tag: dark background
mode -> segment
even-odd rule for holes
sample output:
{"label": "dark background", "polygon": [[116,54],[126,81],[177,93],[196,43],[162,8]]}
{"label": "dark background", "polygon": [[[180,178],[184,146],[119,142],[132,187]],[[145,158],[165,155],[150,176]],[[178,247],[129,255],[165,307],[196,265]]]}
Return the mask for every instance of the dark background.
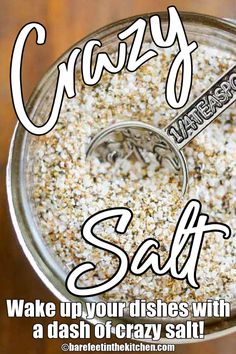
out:
{"label": "dark background", "polygon": [[[0,15],[0,107],[1,111],[0,126],[0,218],[1,225],[0,268],[1,291],[0,316],[0,354],[52,354],[61,353],[60,346],[64,341],[60,340],[34,340],[31,336],[32,325],[37,321],[33,319],[8,319],[6,315],[5,298],[20,298],[30,301],[38,298],[44,301],[58,301],[42,283],[29,264],[20,247],[13,231],[8,213],[5,186],[5,170],[10,139],[16,120],[10,96],[9,79],[9,65],[12,48],[17,34],[21,28],[28,22],[36,21],[41,23],[46,27],[48,35],[45,46],[36,46],[34,33],[27,42],[26,52],[24,57],[23,78],[24,97],[27,99],[38,81],[52,63],[69,47],[84,36],[104,25],[123,18],[146,12],[164,11],[170,5],[175,5],[179,10],[199,12],[222,17],[236,18],[236,0],[183,0],[175,1],[151,0],[43,0],[9,0],[1,0]],[[236,334],[215,340],[197,344],[177,346],[177,353],[187,354],[193,354],[201,352],[205,354],[232,354],[236,352]],[[41,323],[45,324],[51,321],[44,319],[40,319]]]}

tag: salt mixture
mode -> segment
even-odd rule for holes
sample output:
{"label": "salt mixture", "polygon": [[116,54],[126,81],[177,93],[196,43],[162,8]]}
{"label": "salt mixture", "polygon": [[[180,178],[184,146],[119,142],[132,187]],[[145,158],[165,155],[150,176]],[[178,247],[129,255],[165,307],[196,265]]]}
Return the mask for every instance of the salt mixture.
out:
{"label": "salt mixture", "polygon": [[[139,120],[162,128],[179,113],[168,106],[165,99],[165,85],[169,66],[173,58],[173,49],[167,49],[132,73],[123,70],[118,76],[104,73],[101,82],[93,87],[85,86],[77,72],[76,88],[77,96],[71,100],[65,97],[58,124],[47,136],[31,138],[31,163],[33,167],[31,194],[32,206],[38,226],[43,238],[67,271],[85,261],[96,263],[96,270],[83,275],[80,279],[80,286],[91,286],[103,282],[114,274],[118,265],[118,258],[110,253],[91,246],[82,239],[80,229],[86,218],[98,211],[111,207],[128,207],[133,211],[134,217],[126,233],[122,235],[114,233],[114,219],[97,225],[94,231],[103,239],[123,248],[131,258],[138,247],[146,238],[152,237],[157,239],[160,243],[159,253],[164,263],[168,255],[169,248],[179,215],[188,200],[194,198],[202,202],[204,212],[210,214],[210,221],[224,222],[231,227],[232,237],[227,240],[217,233],[209,233],[205,237],[197,270],[197,276],[200,288],[196,290],[190,287],[185,281],[172,279],[169,275],[157,276],[150,270],[140,276],[129,273],[119,285],[101,296],[104,300],[117,301],[129,301],[137,299],[172,301],[200,301],[223,298],[228,301],[236,298],[236,125],[236,109],[233,105],[195,139],[185,150],[190,175],[189,188],[184,198],[180,198],[178,182],[173,172],[166,167],[161,167],[154,157],[150,157],[150,161],[147,165],[131,160],[125,161],[116,168],[108,162],[100,162],[96,157],[90,161],[86,160],[86,150],[91,139],[102,129],[113,123],[125,120]],[[193,83],[189,102],[207,88],[233,64],[233,58],[223,52],[201,46],[193,53],[194,72]],[[187,249],[179,261],[183,262],[188,253]]]}

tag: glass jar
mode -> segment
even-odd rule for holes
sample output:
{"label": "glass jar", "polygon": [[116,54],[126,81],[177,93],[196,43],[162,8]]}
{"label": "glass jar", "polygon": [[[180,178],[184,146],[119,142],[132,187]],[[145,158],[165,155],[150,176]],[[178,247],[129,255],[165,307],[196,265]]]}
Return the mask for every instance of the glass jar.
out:
{"label": "glass jar", "polygon": [[[30,193],[32,182],[31,172],[34,161],[34,150],[33,137],[19,124],[17,124],[11,143],[7,171],[7,187],[9,204],[12,221],[19,241],[29,261],[44,283],[54,294],[60,301],[79,301],[83,304],[92,299],[78,298],[69,293],[65,287],[66,271],[54,255],[52,251],[45,243],[41,235],[35,219],[35,212],[30,200]],[[55,85],[58,73],[57,68],[58,64],[67,59],[72,49],[75,47],[83,48],[84,44],[90,39],[99,39],[102,43],[107,53],[112,53],[116,51],[118,42],[117,34],[126,28],[139,17],[132,17],[107,26],[90,35],[74,45],[64,54],[57,61],[44,76],[33,93],[27,105],[27,111],[30,117],[34,121],[38,121],[38,117],[47,117],[51,108],[51,103],[48,94],[54,92]],[[199,44],[203,44],[213,48],[221,49],[235,57],[236,51],[236,26],[230,21],[192,13],[182,13],[181,15],[189,41],[194,40]],[[222,319],[212,318],[205,321],[205,340],[225,335],[236,331],[236,312],[233,305],[231,317],[226,320]],[[140,323],[151,322],[147,319],[135,319],[127,318],[125,319],[111,319],[114,325],[120,322],[133,322]],[[163,28],[167,30],[168,20],[167,13],[160,13]],[[92,323],[105,322],[111,318],[96,318],[91,321]],[[191,342],[194,340],[176,340],[177,343],[184,343]],[[152,14],[146,14],[141,16],[147,20]],[[147,32],[145,41],[150,41],[150,34]],[[165,339],[162,339],[163,342],[169,342]],[[81,62],[79,57],[77,65]],[[175,342],[171,339],[171,343]]]}

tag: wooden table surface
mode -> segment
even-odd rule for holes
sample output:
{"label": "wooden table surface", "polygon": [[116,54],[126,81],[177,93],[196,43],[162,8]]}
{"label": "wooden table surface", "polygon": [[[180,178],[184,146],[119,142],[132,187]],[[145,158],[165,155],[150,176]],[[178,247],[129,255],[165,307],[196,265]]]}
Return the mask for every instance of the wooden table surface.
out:
{"label": "wooden table surface", "polygon": [[[61,353],[60,345],[64,341],[58,340],[34,340],[31,336],[31,330],[35,319],[8,319],[6,315],[5,298],[21,298],[31,302],[37,298],[43,301],[57,301],[55,298],[43,284],[35,273],[26,259],[16,239],[8,213],[5,186],[5,169],[10,139],[16,120],[10,96],[9,85],[9,67],[11,52],[16,35],[22,26],[29,22],[36,21],[41,23],[47,28],[47,41],[45,45],[40,47],[35,45],[35,33],[30,36],[24,57],[23,74],[23,85],[25,101],[28,98],[37,82],[57,57],[75,42],[96,29],[111,22],[133,15],[147,12],[164,11],[170,5],[174,4],[179,10],[199,12],[222,17],[236,18],[236,5],[235,0],[181,0],[177,1],[149,0],[53,0],[1,0],[0,23],[0,77],[1,81],[0,96],[1,117],[0,124],[0,196],[1,240],[0,255],[1,263],[0,268],[1,290],[0,319],[0,354],[52,354]],[[192,345],[178,345],[176,353],[192,354],[201,352],[205,354],[232,354],[236,352],[236,334],[216,340]],[[40,318],[41,323],[45,324],[50,321]]]}

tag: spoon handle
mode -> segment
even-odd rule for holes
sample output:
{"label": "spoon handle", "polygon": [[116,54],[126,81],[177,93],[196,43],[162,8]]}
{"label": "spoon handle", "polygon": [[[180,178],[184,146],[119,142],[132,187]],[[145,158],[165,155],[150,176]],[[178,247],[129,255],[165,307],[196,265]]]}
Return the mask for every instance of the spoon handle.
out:
{"label": "spoon handle", "polygon": [[209,88],[204,92],[195,100],[169,124],[165,129],[166,134],[171,141],[174,142],[178,149],[181,149],[203,130],[229,106],[236,100],[236,64],[235,64],[225,73]]}

